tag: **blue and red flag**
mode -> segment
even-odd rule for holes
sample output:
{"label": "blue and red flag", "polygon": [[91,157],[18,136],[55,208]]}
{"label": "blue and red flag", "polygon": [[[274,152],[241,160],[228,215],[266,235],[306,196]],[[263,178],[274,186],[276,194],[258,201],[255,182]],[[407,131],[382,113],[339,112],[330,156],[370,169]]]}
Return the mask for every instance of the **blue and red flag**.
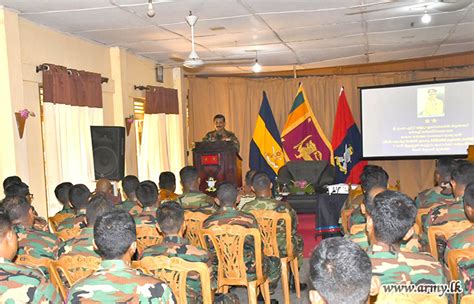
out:
{"label": "blue and red flag", "polygon": [[332,137],[332,146],[334,149],[334,156],[336,171],[335,183],[343,183],[360,184],[360,179],[359,177],[368,161],[361,161],[362,153],[361,135],[357,126],[354,121],[353,116],[347,102],[346,96],[343,88],[341,88],[336,114]]}
{"label": "blue and red flag", "polygon": [[275,180],[279,170],[285,163],[281,143],[280,136],[272,111],[265,92],[263,92],[263,98],[256,124],[250,147],[249,160],[251,169],[257,171],[263,171],[273,180]]}
{"label": "blue and red flag", "polygon": [[296,96],[281,135],[284,154],[286,160],[326,160],[333,164],[334,160],[332,147],[330,142],[326,137],[314,115],[304,92],[302,85],[300,85]]}

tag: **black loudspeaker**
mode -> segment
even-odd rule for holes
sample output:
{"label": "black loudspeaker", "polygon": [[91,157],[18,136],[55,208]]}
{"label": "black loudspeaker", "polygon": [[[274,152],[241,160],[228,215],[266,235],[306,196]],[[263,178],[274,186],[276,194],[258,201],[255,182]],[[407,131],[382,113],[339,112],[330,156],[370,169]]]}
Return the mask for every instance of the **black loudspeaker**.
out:
{"label": "black loudspeaker", "polygon": [[124,176],[124,164],[125,142],[125,127],[119,127],[91,126],[91,133],[94,165],[95,179],[106,178],[110,180],[121,180]]}

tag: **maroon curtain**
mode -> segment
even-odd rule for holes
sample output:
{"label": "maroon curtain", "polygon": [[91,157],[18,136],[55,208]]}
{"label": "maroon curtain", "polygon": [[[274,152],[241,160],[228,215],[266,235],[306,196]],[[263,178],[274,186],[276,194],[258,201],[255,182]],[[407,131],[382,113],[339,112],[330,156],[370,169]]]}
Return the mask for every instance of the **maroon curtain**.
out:
{"label": "maroon curtain", "polygon": [[45,64],[50,68],[43,72],[43,91],[44,101],[48,102],[78,106],[96,107],[101,108],[102,106],[102,98],[101,75],[97,73],[68,69],[64,67],[51,64]]}
{"label": "maroon curtain", "polygon": [[179,114],[179,105],[177,91],[178,90],[165,88],[160,87],[148,86],[148,90],[146,91],[145,112],[147,114],[157,114],[161,113],[170,114]]}

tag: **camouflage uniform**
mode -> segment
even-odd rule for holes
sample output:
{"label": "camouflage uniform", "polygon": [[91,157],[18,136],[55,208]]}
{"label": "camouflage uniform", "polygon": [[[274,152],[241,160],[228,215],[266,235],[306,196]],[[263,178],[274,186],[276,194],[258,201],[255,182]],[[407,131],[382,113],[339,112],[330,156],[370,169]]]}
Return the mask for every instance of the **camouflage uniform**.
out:
{"label": "camouflage uniform", "polygon": [[379,276],[382,285],[387,284],[445,284],[446,280],[440,263],[427,253],[398,252],[394,252],[386,245],[373,245],[368,248],[367,252],[372,262],[372,273]]}
{"label": "camouflage uniform", "polygon": [[118,208],[124,210],[133,216],[135,216],[139,215],[142,211],[142,207],[138,205],[139,204],[135,201],[133,201],[128,199],[124,201],[123,200],[122,204],[118,205]]}
{"label": "camouflage uniform", "polygon": [[467,219],[464,212],[463,202],[462,198],[453,203],[436,207],[430,211],[429,215],[426,217],[423,223],[423,229],[422,240],[423,244],[428,244],[427,232],[430,226],[437,226],[445,224],[449,221],[462,221]]}
{"label": "camouflage uniform", "polygon": [[447,243],[444,254],[444,260],[447,264],[448,259],[447,258],[448,252],[453,249],[463,249],[467,248],[474,247],[474,225],[471,226],[471,227],[453,236],[447,240]]}
{"label": "camouflage uniform", "polygon": [[72,208],[68,205],[63,205],[63,206],[62,210],[56,213],[56,215],[59,214],[74,214],[74,209]]}
{"label": "camouflage uniform", "polygon": [[[301,267],[301,265],[303,258],[302,254],[303,250],[303,241],[300,235],[297,234],[298,220],[297,214],[292,207],[285,203],[271,198],[263,198],[259,197],[243,206],[242,211],[249,213],[254,210],[271,210],[276,211],[282,213],[287,212],[291,217],[292,225],[291,229],[293,249],[293,253],[297,256]],[[278,224],[277,234],[277,241],[280,253],[282,257],[286,257],[286,241],[285,228],[284,224],[281,220]]]}
{"label": "camouflage uniform", "polygon": [[18,255],[28,255],[38,259],[43,258],[52,259],[56,259],[58,250],[59,240],[55,235],[48,232],[40,231],[33,228],[27,228],[20,224],[13,225],[13,227],[18,237]]}
{"label": "camouflage uniform", "polygon": [[191,191],[189,192],[185,192],[179,199],[178,197],[178,201],[184,209],[188,209],[209,208],[214,208],[214,203],[213,198],[203,193],[195,191]]}
{"label": "camouflage uniform", "polygon": [[[152,256],[157,256],[178,257],[190,262],[202,262],[208,265],[212,273],[212,262],[208,253],[202,249],[191,245],[187,239],[177,236],[166,236],[161,244],[150,247],[145,250],[142,255],[142,258]],[[199,276],[195,273],[189,273],[186,284],[187,288],[187,299],[188,303],[202,303],[201,294],[201,285],[199,280]],[[212,286],[216,288],[216,281],[211,279],[213,282]]]}
{"label": "camouflage uniform", "polygon": [[136,270],[129,267],[121,260],[105,260],[101,262],[98,270],[88,277],[77,282],[72,287],[69,292],[67,303],[88,303],[92,302],[109,303],[177,303],[171,290],[166,284],[150,276],[145,275]]}
{"label": "camouflage uniform", "polygon": [[351,214],[349,222],[349,228],[348,226],[349,231],[352,226],[360,224],[365,224],[366,222],[366,218],[362,213],[360,205],[359,207],[355,208]]}
{"label": "camouflage uniform", "polygon": [[428,208],[435,207],[441,205],[451,204],[455,202],[455,199],[452,194],[446,195],[441,193],[442,187],[433,187],[435,188],[428,189],[420,193],[417,197],[415,201],[417,208]]}
{"label": "camouflage uniform", "polygon": [[62,243],[58,251],[58,257],[61,257],[63,255],[75,255],[92,256],[100,258],[99,254],[95,252],[93,242],[94,238],[93,233],[93,227],[87,227],[82,229],[79,235],[67,241]]}
{"label": "camouflage uniform", "polygon": [[34,222],[33,227],[38,230],[46,232],[49,232],[49,225],[47,221],[43,218],[42,217],[36,216],[34,220]]}
{"label": "camouflage uniform", "polygon": [[[257,221],[253,215],[240,211],[230,207],[221,207],[218,211],[207,218],[203,224],[203,228],[207,229],[213,226],[218,226],[226,224],[231,225],[238,225],[247,228],[254,228],[258,229],[258,225]],[[264,274],[268,277],[271,283],[277,282],[281,274],[280,258],[268,257],[263,255],[263,243],[262,245],[263,269]],[[254,254],[255,249],[251,240],[247,240],[244,243],[244,258],[247,270],[247,276],[249,281],[253,281],[256,279],[256,275]],[[213,248],[210,245],[209,249],[216,268],[218,261]],[[214,267],[214,272],[217,273],[217,269]]]}
{"label": "camouflage uniform", "polygon": [[0,257],[0,303],[62,303],[61,298],[52,284],[48,282],[44,276],[39,271],[19,265],[14,264],[10,261]]}
{"label": "camouflage uniform", "polygon": [[[474,293],[474,260],[469,260],[466,258],[462,258],[458,263],[458,277],[461,282],[463,290],[463,294],[461,295],[473,295]],[[458,295],[458,300],[462,297]],[[459,300],[458,303],[460,302]]]}
{"label": "camouflage uniform", "polygon": [[208,132],[203,138],[202,141],[231,141],[238,152],[240,149],[240,144],[238,139],[233,132],[223,129],[222,134],[218,134],[216,130]]}
{"label": "camouflage uniform", "polygon": [[57,229],[58,232],[63,230],[66,229],[71,229],[75,227],[79,227],[81,229],[87,226],[85,222],[86,216],[86,211],[85,209],[81,209],[76,211],[75,217],[69,218],[64,219],[61,223],[58,224]]}
{"label": "camouflage uniform", "polygon": [[176,201],[179,197],[178,195],[173,192],[166,189],[160,189],[158,196],[160,202],[171,201]]}
{"label": "camouflage uniform", "polygon": [[[400,251],[407,252],[413,252],[417,253],[422,251],[422,247],[420,242],[419,237],[417,234],[413,234],[413,236],[407,241],[402,241],[401,245],[400,246]],[[345,235],[345,239],[346,238],[352,241],[360,246],[363,250],[367,250],[369,246],[368,238],[366,232],[367,231],[361,231],[357,233],[350,235]]]}
{"label": "camouflage uniform", "polygon": [[245,195],[241,195],[240,201],[238,205],[237,204],[236,209],[241,210],[245,205],[247,203],[256,199],[256,195],[254,194],[243,194]]}
{"label": "camouflage uniform", "polygon": [[134,217],[136,225],[155,225],[156,221],[155,216],[156,218],[157,207],[152,206],[154,207],[145,207],[139,215]]}

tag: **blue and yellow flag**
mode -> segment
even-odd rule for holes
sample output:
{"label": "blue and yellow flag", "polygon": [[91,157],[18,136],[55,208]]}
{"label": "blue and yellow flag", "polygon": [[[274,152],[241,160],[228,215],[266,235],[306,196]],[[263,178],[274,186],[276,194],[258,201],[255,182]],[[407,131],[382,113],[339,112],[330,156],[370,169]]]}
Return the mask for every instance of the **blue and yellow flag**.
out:
{"label": "blue and yellow flag", "polygon": [[333,152],[331,144],[326,137],[321,128],[312,111],[309,103],[304,93],[302,85],[300,85],[292,107],[281,135],[283,145],[282,145],[286,160],[304,160],[308,161],[315,160],[326,160],[332,164],[334,164]]}
{"label": "blue and yellow flag", "polygon": [[250,144],[250,154],[249,152],[250,168],[253,170],[265,172],[273,181],[278,174],[278,170],[285,164],[279,132],[265,92],[263,92],[263,100],[260,109],[251,143]]}

